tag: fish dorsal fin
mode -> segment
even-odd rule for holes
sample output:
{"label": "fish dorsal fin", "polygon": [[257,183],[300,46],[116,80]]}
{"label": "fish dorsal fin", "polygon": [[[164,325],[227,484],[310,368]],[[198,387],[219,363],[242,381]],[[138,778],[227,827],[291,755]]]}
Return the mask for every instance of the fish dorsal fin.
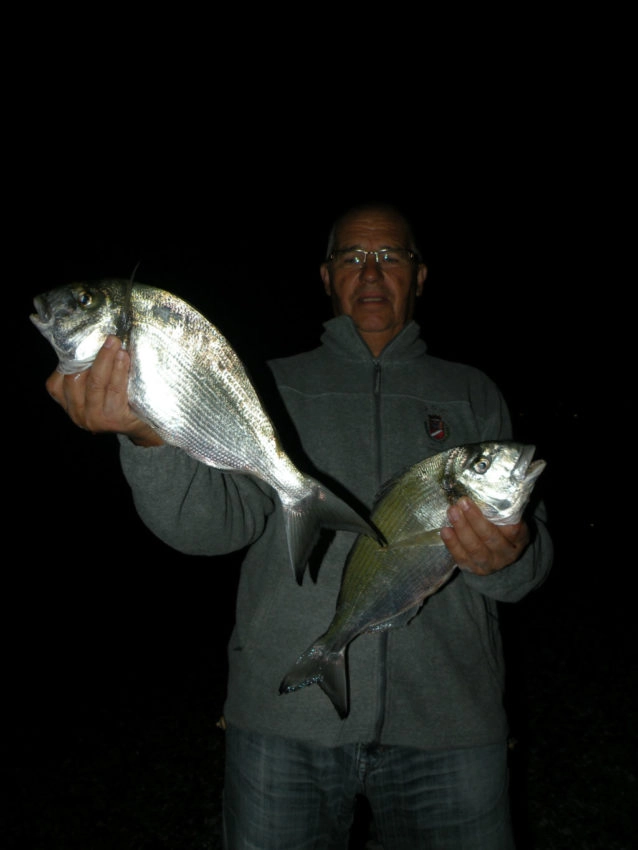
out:
{"label": "fish dorsal fin", "polygon": [[116,324],[116,334],[122,341],[124,349],[128,347],[129,337],[132,324],[132,314],[131,305],[132,291],[135,275],[140,264],[139,261],[134,268],[132,273],[127,283],[123,298],[122,305]]}

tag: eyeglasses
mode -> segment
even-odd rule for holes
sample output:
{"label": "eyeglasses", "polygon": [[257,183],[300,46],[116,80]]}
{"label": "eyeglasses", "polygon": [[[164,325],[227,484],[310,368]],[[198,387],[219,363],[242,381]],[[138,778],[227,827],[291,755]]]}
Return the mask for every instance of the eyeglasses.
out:
{"label": "eyeglasses", "polygon": [[368,255],[374,255],[375,263],[384,267],[405,267],[417,260],[416,253],[408,249],[398,248],[383,248],[378,250],[348,249],[334,250],[328,258],[337,268],[356,267],[365,266]]}

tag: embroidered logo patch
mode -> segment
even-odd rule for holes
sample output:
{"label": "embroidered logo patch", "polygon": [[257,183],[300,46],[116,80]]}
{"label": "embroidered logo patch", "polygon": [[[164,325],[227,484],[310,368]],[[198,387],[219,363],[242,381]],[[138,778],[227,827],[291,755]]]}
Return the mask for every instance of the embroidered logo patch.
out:
{"label": "embroidered logo patch", "polygon": [[429,414],[426,425],[429,436],[436,441],[441,441],[447,438],[448,434],[448,429],[446,424],[441,416],[437,414]]}

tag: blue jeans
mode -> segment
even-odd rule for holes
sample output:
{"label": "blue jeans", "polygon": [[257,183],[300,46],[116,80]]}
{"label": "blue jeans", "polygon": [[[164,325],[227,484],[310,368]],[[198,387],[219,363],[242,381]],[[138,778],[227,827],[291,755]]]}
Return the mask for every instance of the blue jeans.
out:
{"label": "blue jeans", "polygon": [[385,850],[514,850],[510,819],[506,743],[452,751],[430,752],[404,747],[356,744],[327,748],[280,737],[262,735],[230,727],[226,731],[226,755],[223,806],[225,850],[348,850],[349,831],[353,821],[355,794],[366,796],[373,814],[377,839]]}

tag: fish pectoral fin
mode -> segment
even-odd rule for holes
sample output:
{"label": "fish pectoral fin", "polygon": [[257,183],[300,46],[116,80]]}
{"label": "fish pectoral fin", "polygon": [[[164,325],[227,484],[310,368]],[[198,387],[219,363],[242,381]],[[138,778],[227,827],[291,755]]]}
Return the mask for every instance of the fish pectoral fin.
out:
{"label": "fish pectoral fin", "polygon": [[440,536],[440,529],[421,530],[404,535],[399,535],[392,538],[390,549],[395,546],[401,546],[401,548],[427,546],[446,546]]}
{"label": "fish pectoral fin", "polygon": [[345,649],[338,651],[329,651],[321,643],[316,643],[300,656],[294,666],[286,675],[279,686],[279,693],[289,693],[313,684],[318,684],[331,700],[341,718],[345,718],[349,712],[348,695],[348,687],[345,654]]}

